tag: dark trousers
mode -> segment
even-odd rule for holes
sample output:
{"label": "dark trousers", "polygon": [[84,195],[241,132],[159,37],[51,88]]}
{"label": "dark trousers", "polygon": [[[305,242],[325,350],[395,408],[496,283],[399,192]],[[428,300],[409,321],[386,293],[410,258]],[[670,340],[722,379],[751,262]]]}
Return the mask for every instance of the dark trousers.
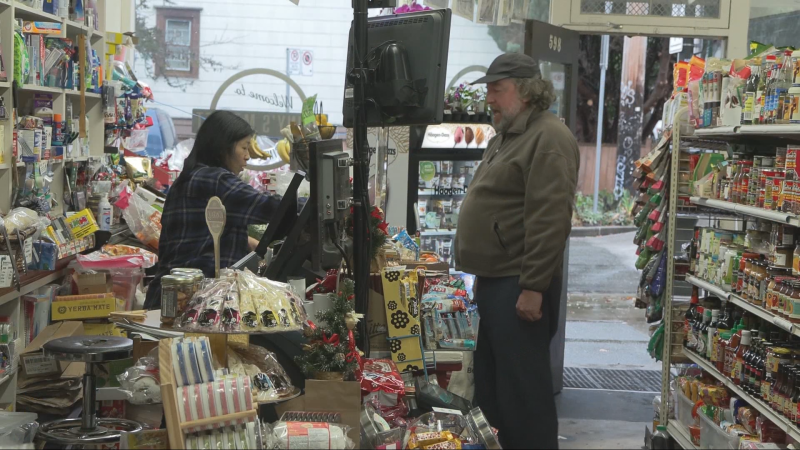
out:
{"label": "dark trousers", "polygon": [[553,279],[549,288],[543,295],[542,308],[542,319],[536,322],[527,322],[517,317],[516,304],[522,289],[518,286],[519,277],[488,278],[478,277],[475,291],[480,317],[478,343],[474,358],[475,403],[482,409],[490,424],[497,429],[501,445],[505,449],[524,448],[547,448],[554,449],[558,447],[558,421],[553,389],[550,359],[550,342],[557,330],[562,283],[560,277]]}

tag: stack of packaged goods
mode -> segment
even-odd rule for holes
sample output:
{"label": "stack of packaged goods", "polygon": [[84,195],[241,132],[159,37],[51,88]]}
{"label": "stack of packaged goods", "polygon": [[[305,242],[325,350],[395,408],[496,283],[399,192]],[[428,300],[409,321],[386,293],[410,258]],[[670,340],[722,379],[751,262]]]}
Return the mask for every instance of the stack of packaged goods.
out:
{"label": "stack of packaged goods", "polygon": [[671,153],[668,133],[649,154],[635,163],[637,177],[634,185],[638,192],[634,209],[634,224],[639,228],[633,241],[637,246],[637,255],[636,268],[643,271],[636,297],[638,307],[646,307],[648,322],[657,322],[662,316],[662,303],[664,291],[666,263],[665,243],[668,230],[667,226],[670,185],[670,167]]}

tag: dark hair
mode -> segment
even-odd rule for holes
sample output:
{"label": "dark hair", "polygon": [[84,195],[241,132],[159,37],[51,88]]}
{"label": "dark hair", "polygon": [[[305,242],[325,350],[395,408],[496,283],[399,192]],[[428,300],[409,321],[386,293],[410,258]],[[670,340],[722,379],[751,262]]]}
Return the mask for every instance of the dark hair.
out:
{"label": "dark hair", "polygon": [[187,180],[199,163],[212,167],[220,167],[227,168],[228,159],[233,155],[236,143],[255,134],[248,122],[231,112],[222,110],[214,112],[205,119],[198,131],[193,148],[189,155],[185,160],[183,170],[173,186],[178,186]]}

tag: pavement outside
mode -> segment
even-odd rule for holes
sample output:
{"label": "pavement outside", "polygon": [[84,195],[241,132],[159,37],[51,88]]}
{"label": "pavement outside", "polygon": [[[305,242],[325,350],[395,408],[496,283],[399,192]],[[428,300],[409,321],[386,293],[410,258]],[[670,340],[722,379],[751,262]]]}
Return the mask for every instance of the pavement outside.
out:
{"label": "pavement outside", "polygon": [[[565,366],[599,369],[636,370],[661,370],[661,365],[650,358],[646,350],[649,339],[649,327],[644,318],[644,310],[634,309],[634,298],[640,274],[634,267],[636,246],[632,244],[634,232],[598,237],[574,237],[570,239],[568,305],[565,352]],[[639,448],[643,447],[645,427],[652,425],[654,393],[629,392],[565,388],[557,398],[560,427],[560,449],[586,449]]]}

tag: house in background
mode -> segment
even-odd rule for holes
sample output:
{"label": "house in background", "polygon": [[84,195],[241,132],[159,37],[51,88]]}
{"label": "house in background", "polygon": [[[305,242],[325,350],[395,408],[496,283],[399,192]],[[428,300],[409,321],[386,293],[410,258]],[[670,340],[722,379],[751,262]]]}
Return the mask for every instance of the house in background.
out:
{"label": "house in background", "polygon": [[[302,107],[296,89],[277,76],[287,74],[306,96],[317,95],[332,123],[341,124],[348,37],[352,14],[351,0],[302,0],[299,6],[288,0],[229,0],[222,2],[207,0],[150,0],[146,9],[140,7],[137,12],[147,25],[163,31],[161,52],[151,61],[137,54],[135,69],[140,78],[151,86],[158,104],[172,116],[180,139],[191,135],[191,113],[193,109],[210,109],[215,95],[220,95],[215,109],[300,113]],[[502,52],[486,27],[453,15],[447,76],[450,81],[465,69],[474,66],[487,66]],[[230,77],[250,69],[261,69],[261,73],[244,76],[225,88],[219,89]],[[475,79],[481,75],[475,71],[461,73],[459,81]]]}

